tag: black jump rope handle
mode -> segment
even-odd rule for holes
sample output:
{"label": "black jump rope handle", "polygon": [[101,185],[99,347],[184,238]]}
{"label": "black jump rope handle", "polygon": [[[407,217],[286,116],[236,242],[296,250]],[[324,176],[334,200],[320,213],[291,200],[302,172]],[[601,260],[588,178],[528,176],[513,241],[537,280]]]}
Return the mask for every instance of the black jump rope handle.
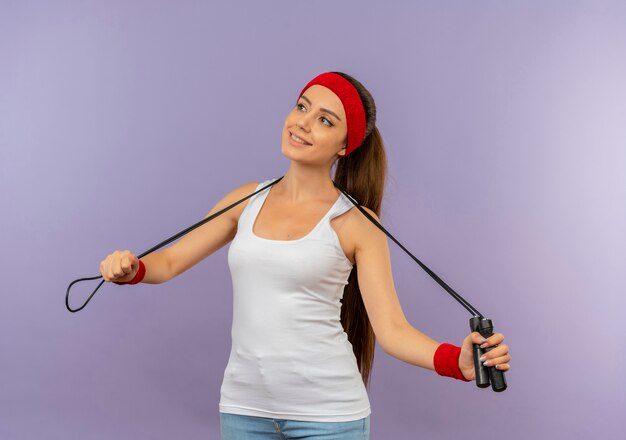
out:
{"label": "black jump rope handle", "polygon": [[[493,391],[498,392],[504,391],[507,387],[504,372],[496,369],[494,365],[489,367],[483,365],[479,359],[483,354],[492,350],[494,346],[484,348],[480,348],[480,344],[473,344],[473,351],[474,365],[476,376],[476,385],[481,388],[487,387],[491,384]],[[473,316],[469,321],[471,331],[480,333],[483,337],[487,338],[493,335],[493,325],[492,320],[486,318],[482,318],[478,316]]]}

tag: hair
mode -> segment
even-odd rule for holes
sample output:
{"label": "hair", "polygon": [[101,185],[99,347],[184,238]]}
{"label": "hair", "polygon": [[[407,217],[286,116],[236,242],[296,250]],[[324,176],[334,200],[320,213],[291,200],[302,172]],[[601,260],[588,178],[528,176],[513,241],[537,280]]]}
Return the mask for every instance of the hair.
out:
{"label": "hair", "polygon": [[[370,93],[361,83],[351,76],[342,72],[332,72],[340,75],[346,79],[357,89],[365,110],[366,118],[366,129],[364,138],[360,146],[347,155],[340,157],[335,163],[334,181],[337,187],[345,191],[357,200],[359,204],[370,209],[380,217],[381,207],[387,172],[387,159],[381,134],[376,126],[376,108],[374,100]],[[373,366],[376,339],[362,299],[357,276],[357,265],[355,264],[349,276],[342,300],[341,317],[341,322],[344,329],[352,346],[364,384],[368,385]]]}

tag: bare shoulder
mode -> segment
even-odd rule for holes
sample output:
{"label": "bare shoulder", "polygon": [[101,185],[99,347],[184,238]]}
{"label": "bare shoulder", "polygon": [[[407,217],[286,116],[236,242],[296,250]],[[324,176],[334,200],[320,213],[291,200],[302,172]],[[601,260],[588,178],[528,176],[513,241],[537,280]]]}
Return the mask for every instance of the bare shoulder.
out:
{"label": "bare shoulder", "polygon": [[[386,245],[385,234],[368,218],[355,206],[353,207],[340,216],[336,217],[333,222],[345,252],[351,262],[355,262],[355,255],[359,249],[378,247]],[[373,218],[380,223],[378,215],[371,209],[362,205],[358,205]]]}
{"label": "bare shoulder", "polygon": [[[359,210],[355,207],[350,210],[350,218],[347,220],[351,223],[347,225],[346,229],[350,231],[351,241],[354,252],[355,261],[359,259],[359,255],[386,255],[388,251],[388,245],[385,233]],[[367,207],[358,205],[375,220],[379,223],[381,223],[379,216],[374,211]]]}
{"label": "bare shoulder", "polygon": [[[254,192],[260,182],[250,182],[235,188],[225,195],[211,210],[207,215],[208,216],[225,208],[240,200]],[[235,223],[238,222],[240,216],[250,199],[247,199],[232,208],[223,214]]]}
{"label": "bare shoulder", "polygon": [[[360,233],[370,233],[376,231],[382,232],[376,225],[372,223],[370,219],[365,216],[355,205],[354,207],[346,212],[346,226],[350,229]],[[378,216],[374,211],[367,207],[362,205],[358,205],[379,223],[381,222]]]}
{"label": "bare shoulder", "polygon": [[229,196],[238,200],[247,195],[251,194],[261,182],[250,182],[233,189],[228,195]]}

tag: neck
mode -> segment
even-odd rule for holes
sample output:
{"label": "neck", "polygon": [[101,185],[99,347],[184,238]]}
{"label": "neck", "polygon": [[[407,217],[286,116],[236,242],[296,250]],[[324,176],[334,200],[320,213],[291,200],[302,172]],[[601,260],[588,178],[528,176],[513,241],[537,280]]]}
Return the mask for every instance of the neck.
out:
{"label": "neck", "polygon": [[330,170],[323,167],[308,167],[292,161],[290,166],[283,179],[277,185],[281,185],[281,190],[288,199],[293,202],[304,202],[316,199],[325,198],[336,198],[340,191],[335,188],[330,175]]}

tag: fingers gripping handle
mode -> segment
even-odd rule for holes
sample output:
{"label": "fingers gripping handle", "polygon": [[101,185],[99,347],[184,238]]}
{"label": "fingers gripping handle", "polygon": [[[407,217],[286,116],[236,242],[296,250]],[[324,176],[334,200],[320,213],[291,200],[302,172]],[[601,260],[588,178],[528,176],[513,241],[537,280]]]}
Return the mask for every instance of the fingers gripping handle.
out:
{"label": "fingers gripping handle", "polygon": [[[479,359],[483,354],[493,349],[494,347],[481,348],[479,344],[473,344],[473,349],[474,365],[476,376],[476,385],[481,388],[488,387],[490,383],[494,392],[499,392],[504,391],[507,387],[504,372],[496,369],[494,365],[489,367],[482,365]],[[483,337],[487,338],[493,335],[493,325],[492,320],[474,315],[470,320],[470,330],[480,333]]]}

